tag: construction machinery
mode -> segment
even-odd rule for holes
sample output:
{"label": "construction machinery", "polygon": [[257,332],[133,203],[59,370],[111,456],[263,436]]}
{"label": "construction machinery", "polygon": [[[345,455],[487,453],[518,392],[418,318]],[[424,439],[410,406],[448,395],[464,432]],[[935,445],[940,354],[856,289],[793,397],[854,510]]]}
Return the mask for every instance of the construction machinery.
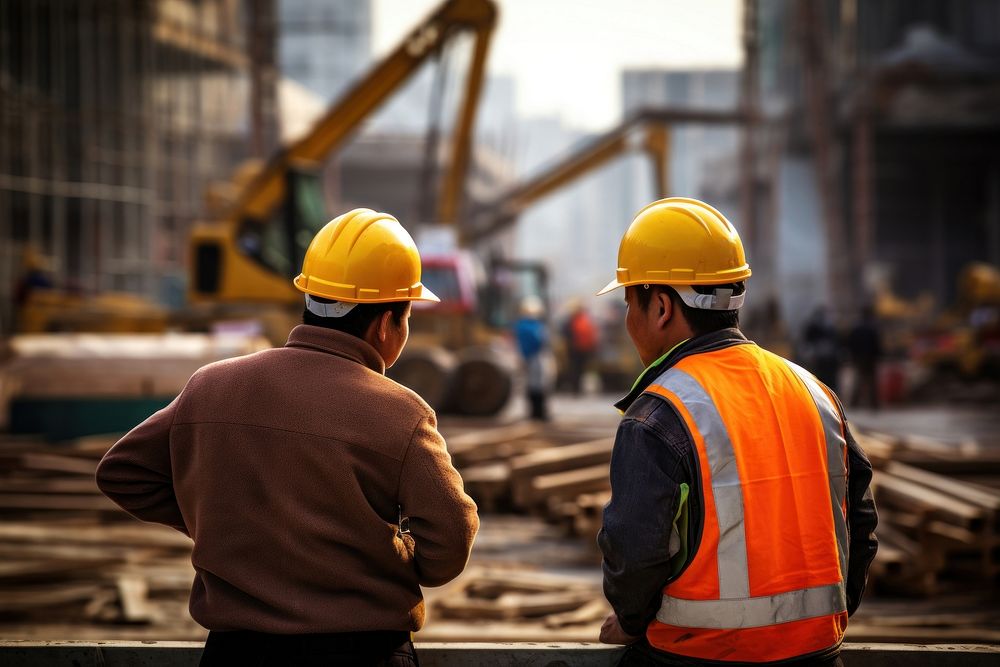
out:
{"label": "construction machinery", "polygon": [[315,124],[310,132],[273,155],[261,168],[239,175],[238,192],[214,220],[196,226],[191,236],[190,301],[195,304],[283,303],[299,304],[302,296],[290,285],[313,235],[329,220],[324,209],[319,171],[325,161],[353,134],[367,117],[455,35],[470,31],[475,37],[474,50],[451,146],[451,157],[442,188],[440,219],[447,223],[455,221],[470,153],[471,138],[489,43],[496,19],[496,8],[490,0],[448,0],[408,34],[396,48],[349,89]]}
{"label": "construction machinery", "polygon": [[931,380],[938,382],[951,378],[966,382],[983,380],[994,381],[1000,380],[1000,268],[989,263],[973,262],[964,267],[957,276],[955,304],[931,323],[918,331],[911,346],[911,354],[932,371]]}
{"label": "construction machinery", "polygon": [[[360,79],[317,121],[311,131],[274,155],[265,165],[243,168],[228,186],[213,189],[216,219],[196,226],[192,234],[189,300],[198,311],[198,320],[248,317],[262,322],[271,340],[282,341],[294,317],[301,312],[301,296],[290,284],[312,238],[327,221],[319,175],[324,162],[339,149],[370,114],[455,36],[470,32],[474,38],[473,51],[440,190],[436,222],[454,228],[458,219],[471,150],[471,139],[491,36],[496,22],[496,8],[491,0],[447,0],[407,35],[401,44]],[[433,407],[475,414],[494,414],[507,402],[512,386],[513,351],[480,325],[478,301],[483,282],[472,254],[451,249],[443,254],[424,254],[424,282],[443,298],[441,303],[417,308],[411,321],[411,341],[390,374],[422,395]],[[286,305],[283,315],[277,315],[273,305]]]}
{"label": "construction machinery", "polygon": [[64,331],[161,331],[170,326],[203,330],[212,321],[245,317],[263,321],[269,339],[282,341],[289,324],[288,314],[275,311],[273,305],[287,305],[287,313],[301,303],[301,295],[290,285],[313,235],[328,219],[323,202],[319,171],[330,155],[337,151],[371,113],[456,35],[471,33],[474,39],[471,63],[453,137],[449,167],[443,178],[439,217],[444,222],[455,223],[469,157],[472,133],[490,40],[496,21],[496,8],[492,0],[446,0],[428,17],[408,33],[401,43],[334,103],[307,134],[277,152],[264,163],[250,161],[238,168],[229,182],[212,184],[206,193],[209,220],[195,225],[190,237],[188,309],[168,314],[165,309],[133,296],[118,294],[90,298],[50,288],[31,290],[17,316],[21,332]]}
{"label": "construction machinery", "polygon": [[647,108],[634,111],[620,125],[592,140],[539,174],[521,183],[472,213],[469,224],[463,228],[463,238],[470,243],[487,238],[512,225],[527,208],[549,195],[629,151],[642,151],[649,157],[657,197],[667,196],[669,184],[670,128],[676,124],[694,123],[701,124],[731,124],[744,122],[744,114],[728,111],[688,109]]}
{"label": "construction machinery", "polygon": [[[489,203],[472,212],[466,225],[461,228],[462,239],[467,243],[482,242],[512,226],[529,207],[613,160],[629,152],[640,151],[649,158],[656,199],[667,196],[669,189],[670,130],[674,124],[692,123],[709,124],[730,124],[744,122],[744,115],[737,112],[715,110],[648,108],[635,111],[618,126],[593,139],[538,174],[516,185]],[[604,333],[603,354],[596,359],[594,365],[604,387],[625,388],[642,368],[621,327],[615,326]],[[565,358],[564,351],[557,348],[557,356]]]}
{"label": "construction machinery", "polygon": [[[210,184],[206,192],[207,219],[195,225],[190,235],[188,307],[172,314],[137,297],[102,297],[85,299],[50,289],[33,290],[18,320],[30,330],[162,331],[169,326],[198,331],[222,320],[255,321],[273,343],[281,343],[301,314],[302,296],[291,286],[311,239],[330,217],[324,204],[321,169],[383,102],[416,74],[421,65],[438,56],[459,35],[472,35],[472,51],[438,197],[435,221],[454,228],[459,215],[470,156],[473,131],[488,50],[498,14],[493,0],[445,0],[386,56],[359,79],[315,122],[310,131],[276,152],[266,162],[250,161],[241,165],[227,182]],[[440,408],[459,395],[465,412],[488,415],[500,409],[510,394],[514,355],[478,324],[483,273],[470,253],[457,250],[426,258],[427,283],[443,294],[442,304],[416,312],[411,344],[392,372]],[[422,361],[430,359],[448,373],[431,372]],[[445,288],[452,283],[462,287],[457,291]]]}

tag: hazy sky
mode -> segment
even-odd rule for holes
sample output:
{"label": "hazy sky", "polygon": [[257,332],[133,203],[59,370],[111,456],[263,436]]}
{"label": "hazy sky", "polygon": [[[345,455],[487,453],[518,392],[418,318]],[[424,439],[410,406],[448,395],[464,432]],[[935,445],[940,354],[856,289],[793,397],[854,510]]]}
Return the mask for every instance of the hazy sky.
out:
{"label": "hazy sky", "polygon": [[[618,122],[620,111],[620,71],[626,67],[734,67],[740,64],[740,0],[497,0],[500,12],[499,25],[492,42],[488,67],[491,72],[510,75],[515,79],[518,113],[525,115],[560,115],[565,122],[579,129],[602,130]],[[408,30],[439,4],[441,0],[373,0],[373,47],[376,58],[397,44]]]}

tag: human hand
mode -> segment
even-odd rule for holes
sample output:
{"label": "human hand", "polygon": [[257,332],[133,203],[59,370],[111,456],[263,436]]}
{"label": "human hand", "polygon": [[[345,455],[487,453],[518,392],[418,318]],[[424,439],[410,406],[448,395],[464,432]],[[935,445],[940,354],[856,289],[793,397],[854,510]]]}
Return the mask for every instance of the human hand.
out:
{"label": "human hand", "polygon": [[626,633],[621,627],[616,615],[613,611],[606,619],[601,628],[599,640],[601,643],[610,644],[626,645],[631,644],[641,639],[641,636],[633,636]]}

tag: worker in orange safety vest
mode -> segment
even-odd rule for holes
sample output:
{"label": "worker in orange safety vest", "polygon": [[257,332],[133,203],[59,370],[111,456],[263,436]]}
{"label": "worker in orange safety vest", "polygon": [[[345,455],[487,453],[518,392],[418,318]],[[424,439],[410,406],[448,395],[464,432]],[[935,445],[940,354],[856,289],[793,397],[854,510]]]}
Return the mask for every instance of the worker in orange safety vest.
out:
{"label": "worker in orange safety vest", "polygon": [[601,630],[602,642],[629,645],[619,665],[672,665],[757,663],[837,665],[848,618],[858,607],[877,544],[874,532],[878,519],[870,490],[871,465],[851,434],[838,397],[809,372],[747,340],[737,327],[750,270],[738,232],[721,213],[701,201],[668,197],[640,210],[620,243],[616,278],[600,294],[623,287],[627,306],[626,327],[646,369],[617,407],[625,413],[618,429],[611,464],[612,499],[606,507],[598,540],[602,550],[605,594],[614,609]]}

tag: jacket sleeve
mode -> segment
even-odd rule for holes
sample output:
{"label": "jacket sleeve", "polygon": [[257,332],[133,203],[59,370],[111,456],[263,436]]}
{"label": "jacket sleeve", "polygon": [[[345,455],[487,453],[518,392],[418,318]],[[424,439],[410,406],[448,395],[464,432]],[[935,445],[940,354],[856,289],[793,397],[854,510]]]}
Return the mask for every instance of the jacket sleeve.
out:
{"label": "jacket sleeve", "polygon": [[848,512],[847,516],[849,545],[848,568],[846,587],[847,609],[849,615],[853,614],[860,604],[867,581],[869,566],[875,557],[878,547],[878,541],[875,532],[878,521],[877,513],[870,485],[873,473],[871,463],[845,424],[845,432],[848,448]]}
{"label": "jacket sleeve", "polygon": [[437,431],[435,418],[433,414],[421,420],[415,429],[403,461],[398,493],[401,515],[408,518],[410,534],[414,541],[414,554],[419,583],[424,586],[440,586],[453,579],[464,570],[469,558],[473,542],[479,527],[476,503],[464,492],[462,479],[452,463],[443,438]]}
{"label": "jacket sleeve", "polygon": [[176,398],[168,406],[155,413],[130,431],[109,450],[98,465],[96,476],[98,486],[105,495],[127,512],[140,520],[164,524],[189,535],[180,511],[173,489],[169,438],[178,399]]}
{"label": "jacket sleeve", "polygon": [[[659,609],[663,588],[671,577],[670,537],[680,498],[680,484],[686,481],[680,455],[672,441],[671,430],[626,417],[619,426],[610,466],[612,498],[604,510],[603,526],[598,536],[598,542],[603,554],[604,592],[625,632],[634,636],[643,635]],[[658,410],[671,410],[665,405]]]}

